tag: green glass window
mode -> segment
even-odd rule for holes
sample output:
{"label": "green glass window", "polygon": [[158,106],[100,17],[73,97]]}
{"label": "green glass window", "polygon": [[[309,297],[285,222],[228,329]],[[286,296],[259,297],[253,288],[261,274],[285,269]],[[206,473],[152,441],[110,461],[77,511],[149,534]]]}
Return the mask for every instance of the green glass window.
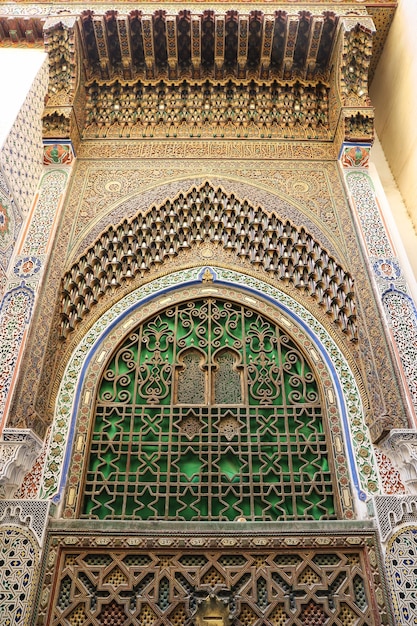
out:
{"label": "green glass window", "polygon": [[332,519],[336,517],[332,481],[319,390],[314,374],[302,352],[281,327],[258,312],[238,304],[217,299],[200,299],[167,309],[140,325],[115,351],[100,381],[84,487],[81,517],[100,519],[234,520],[240,517],[253,520]]}

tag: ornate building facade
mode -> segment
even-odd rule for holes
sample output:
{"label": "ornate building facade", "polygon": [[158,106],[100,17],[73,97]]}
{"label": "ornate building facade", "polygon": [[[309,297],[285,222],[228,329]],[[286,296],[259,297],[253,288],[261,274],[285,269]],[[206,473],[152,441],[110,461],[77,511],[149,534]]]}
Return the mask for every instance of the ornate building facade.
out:
{"label": "ornate building facade", "polygon": [[156,3],[3,3],[0,7],[0,51],[27,47],[45,51],[0,148],[0,399],[1,417],[0,470],[1,624],[72,626],[194,625],[233,626],[416,624],[417,484],[416,439],[417,377],[417,312],[397,252],[381,212],[381,201],[368,167],[374,135],[374,111],[367,92],[396,9],[393,0],[301,3],[285,0],[278,5],[266,2]]}

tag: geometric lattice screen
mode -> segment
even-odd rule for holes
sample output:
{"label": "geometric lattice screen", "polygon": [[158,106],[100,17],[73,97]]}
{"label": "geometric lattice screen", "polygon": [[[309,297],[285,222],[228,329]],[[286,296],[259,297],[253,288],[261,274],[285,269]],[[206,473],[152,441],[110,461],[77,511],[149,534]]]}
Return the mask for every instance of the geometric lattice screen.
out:
{"label": "geometric lattice screen", "polygon": [[337,518],[326,433],[317,381],[303,353],[278,325],[256,311],[235,303],[214,298],[195,300],[169,308],[143,323],[115,351],[101,379],[96,405],[80,517],[105,520],[132,519],[142,520],[165,519],[188,521],[233,520],[243,517],[252,520],[325,520]]}
{"label": "geometric lattice screen", "polygon": [[[157,550],[146,552],[119,550],[90,550],[77,551],[68,548],[61,555],[54,596],[52,626],[190,626],[197,624],[228,624],[236,626],[372,626],[381,623],[370,599],[369,572],[362,551],[348,549],[304,550],[297,549],[235,552],[228,550],[207,551],[201,550],[172,552]],[[218,600],[218,607],[213,602],[212,613],[221,613],[222,605],[227,614],[226,620],[212,617],[198,620],[200,601],[215,595]]]}

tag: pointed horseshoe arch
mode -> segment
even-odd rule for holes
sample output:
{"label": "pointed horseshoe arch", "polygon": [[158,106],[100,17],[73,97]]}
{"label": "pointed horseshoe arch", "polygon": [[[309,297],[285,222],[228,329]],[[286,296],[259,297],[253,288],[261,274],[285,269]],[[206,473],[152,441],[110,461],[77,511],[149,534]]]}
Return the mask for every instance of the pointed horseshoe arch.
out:
{"label": "pointed horseshoe arch", "polygon": [[260,521],[330,520],[342,516],[335,476],[335,466],[329,434],[326,403],[318,370],[279,320],[272,320],[265,313],[219,288],[212,294],[177,302],[159,310],[130,331],[107,361],[96,388],[84,477],[81,482],[77,518],[111,520],[233,521],[238,518]]}
{"label": "pointed horseshoe arch", "polygon": [[[309,356],[310,360],[320,373],[331,435],[331,445],[335,451],[339,495],[344,517],[349,519],[355,516],[350,486],[359,502],[378,491],[378,479],[372,467],[372,448],[364,420],[359,388],[354,375],[343,354],[322,325],[300,304],[274,287],[255,278],[226,269],[201,267],[183,270],[155,280],[126,296],[105,313],[88,331],[72,354],[61,383],[56,405],[54,421],[42,483],[41,496],[59,501],[62,497],[71,466],[71,481],[66,492],[65,516],[70,518],[76,515],[76,488],[72,486],[81,478],[88,436],[88,427],[100,373],[113,352],[115,345],[133,328],[156,312],[176,302],[219,294],[231,300],[244,301],[248,307],[264,312],[282,325]],[[208,272],[213,279],[206,283]]]}

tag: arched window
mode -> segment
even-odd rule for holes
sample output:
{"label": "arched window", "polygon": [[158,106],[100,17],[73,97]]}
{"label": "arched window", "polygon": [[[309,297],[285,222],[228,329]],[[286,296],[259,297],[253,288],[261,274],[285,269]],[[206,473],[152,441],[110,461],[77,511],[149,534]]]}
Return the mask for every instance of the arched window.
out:
{"label": "arched window", "polygon": [[239,357],[231,350],[227,349],[220,352],[214,359],[215,367],[213,374],[213,400],[214,404],[241,404],[243,401],[243,393],[242,368],[238,368]]}
{"label": "arched window", "polygon": [[179,304],[159,313],[140,325],[115,351],[102,377],[96,402],[87,469],[83,487],[82,518],[111,519],[234,520],[241,517],[253,520],[333,519],[337,516],[324,417],[316,377],[305,355],[282,328],[262,314],[240,304],[213,298]]}
{"label": "arched window", "polygon": [[213,356],[211,362],[207,364],[206,355],[192,348],[187,350],[179,357],[180,365],[177,376],[176,393],[177,402],[181,404],[243,404],[243,392],[242,369],[237,366],[240,360],[238,352],[227,349],[223,349]]}
{"label": "arched window", "polygon": [[195,349],[192,348],[185,351],[180,358],[180,366],[177,373],[176,398],[178,403],[185,404],[206,404],[208,388],[206,373],[207,369],[205,361],[205,355]]}

